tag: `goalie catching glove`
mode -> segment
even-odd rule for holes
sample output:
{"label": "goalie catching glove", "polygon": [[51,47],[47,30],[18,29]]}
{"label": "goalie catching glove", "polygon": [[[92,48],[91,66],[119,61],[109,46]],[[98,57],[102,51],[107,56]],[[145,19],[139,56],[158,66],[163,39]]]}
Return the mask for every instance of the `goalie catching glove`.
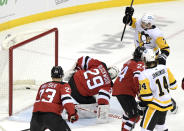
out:
{"label": "goalie catching glove", "polygon": [[130,23],[131,26],[132,22],[132,17],[134,12],[134,8],[132,7],[126,7],[125,12],[125,16],[123,18],[123,23],[126,24]]}
{"label": "goalie catching glove", "polygon": [[68,121],[72,123],[78,120],[79,118],[77,112],[77,110],[75,110],[75,113],[70,115],[69,113],[68,116]]}

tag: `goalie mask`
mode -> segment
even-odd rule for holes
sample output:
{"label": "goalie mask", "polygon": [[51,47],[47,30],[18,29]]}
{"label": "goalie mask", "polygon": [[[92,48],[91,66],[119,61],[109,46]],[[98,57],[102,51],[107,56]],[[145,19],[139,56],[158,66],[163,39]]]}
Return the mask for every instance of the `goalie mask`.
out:
{"label": "goalie mask", "polygon": [[112,67],[110,67],[107,69],[110,76],[112,80],[116,78],[119,72],[118,68],[114,66]]}
{"label": "goalie mask", "polygon": [[51,71],[51,77],[54,78],[62,78],[64,74],[63,71],[63,70],[61,66],[54,66]]}

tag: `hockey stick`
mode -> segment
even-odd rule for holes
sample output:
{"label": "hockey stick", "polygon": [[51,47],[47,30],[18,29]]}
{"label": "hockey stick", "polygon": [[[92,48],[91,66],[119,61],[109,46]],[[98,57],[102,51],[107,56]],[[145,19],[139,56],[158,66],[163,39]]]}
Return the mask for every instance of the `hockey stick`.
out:
{"label": "hockey stick", "polygon": [[[128,25],[126,24],[125,25],[122,33],[121,39],[121,43],[122,41],[125,33],[126,27]],[[134,0],[132,0],[131,3],[130,7],[132,7]],[[126,21],[126,23],[127,23],[128,22],[128,18]]]}
{"label": "hockey stick", "polygon": [[[116,119],[122,119],[122,116],[110,113],[109,112],[108,117]],[[98,112],[95,110],[91,111],[91,110],[84,108],[76,106],[75,105],[76,109],[78,109],[89,112],[97,114],[96,113]]]}
{"label": "hockey stick", "polygon": [[30,131],[30,128],[26,129],[20,131]]}

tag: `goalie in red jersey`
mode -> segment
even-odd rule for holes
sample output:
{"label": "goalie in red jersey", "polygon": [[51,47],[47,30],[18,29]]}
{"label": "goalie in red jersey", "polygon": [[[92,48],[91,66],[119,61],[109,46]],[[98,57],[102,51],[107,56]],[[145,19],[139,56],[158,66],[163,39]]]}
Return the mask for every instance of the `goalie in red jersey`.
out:
{"label": "goalie in red jersey", "polygon": [[[87,108],[93,111],[96,110],[96,105],[97,107],[97,123],[104,123],[108,122],[109,104],[109,102],[111,94],[111,89],[113,85],[112,79],[116,77],[118,73],[118,69],[116,67],[112,67],[108,68],[105,63],[100,61],[96,59],[91,58],[88,56],[83,56],[77,60],[76,66],[72,69],[73,74],[69,73],[70,75],[66,78],[70,80],[69,81],[68,83],[70,84],[72,91],[72,96],[77,102],[79,107],[83,108]],[[96,97],[97,94],[97,99]],[[81,118],[80,114],[79,115]]]}
{"label": "goalie in red jersey", "polygon": [[142,54],[145,49],[144,47],[137,47],[134,52],[133,55],[133,59],[128,60],[123,66],[123,67],[117,78],[114,83],[112,94],[114,96],[116,96],[124,111],[123,118],[122,127],[122,131],[129,131],[133,128],[135,121],[136,123],[139,119],[139,115],[137,107],[137,103],[135,99],[135,98],[139,91],[139,86],[138,77],[140,73],[140,72],[144,70],[144,64],[141,59]]}
{"label": "goalie in red jersey", "polygon": [[59,66],[54,66],[51,71],[51,73],[52,81],[42,84],[39,89],[37,94],[36,101],[33,108],[33,113],[30,125],[30,130],[33,131],[44,131],[45,129],[49,129],[53,131],[71,131],[65,120],[62,119],[61,114],[63,110],[65,108],[68,114],[68,118],[69,122],[74,122],[78,120],[78,115],[75,109],[72,98],[70,95],[71,93],[71,89],[69,85],[69,84],[62,82],[63,75],[63,69]]}

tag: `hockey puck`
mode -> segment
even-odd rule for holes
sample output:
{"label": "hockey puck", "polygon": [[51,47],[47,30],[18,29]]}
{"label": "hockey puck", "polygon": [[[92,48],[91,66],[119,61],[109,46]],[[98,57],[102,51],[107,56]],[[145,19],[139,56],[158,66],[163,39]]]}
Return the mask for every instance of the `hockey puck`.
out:
{"label": "hockey puck", "polygon": [[26,87],[26,89],[30,89],[30,87]]}

